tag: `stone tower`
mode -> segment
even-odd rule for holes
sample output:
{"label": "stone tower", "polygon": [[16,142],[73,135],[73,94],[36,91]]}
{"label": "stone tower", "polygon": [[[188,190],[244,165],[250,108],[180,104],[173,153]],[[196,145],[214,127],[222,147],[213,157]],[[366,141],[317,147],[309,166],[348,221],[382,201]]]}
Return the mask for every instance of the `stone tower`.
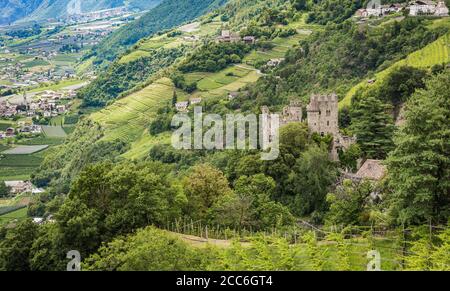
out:
{"label": "stone tower", "polygon": [[301,122],[302,120],[302,103],[299,101],[291,101],[289,106],[284,107],[281,116],[280,125],[285,125],[294,122]]}
{"label": "stone tower", "polygon": [[333,136],[337,136],[339,132],[338,117],[338,98],[336,94],[329,95],[311,95],[310,103],[307,107],[307,118],[308,124],[310,131],[324,135],[329,134]]}

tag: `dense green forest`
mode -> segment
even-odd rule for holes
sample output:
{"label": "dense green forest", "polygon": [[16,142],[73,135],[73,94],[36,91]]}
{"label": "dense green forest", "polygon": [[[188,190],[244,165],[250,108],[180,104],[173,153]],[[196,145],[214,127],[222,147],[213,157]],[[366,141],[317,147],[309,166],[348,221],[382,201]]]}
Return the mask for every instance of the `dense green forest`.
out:
{"label": "dense green forest", "polygon": [[214,72],[221,70],[227,67],[228,65],[241,63],[243,57],[251,50],[250,46],[243,43],[211,43],[203,46],[197,51],[188,56],[184,62],[178,67],[184,73],[197,71]]}
{"label": "dense green forest", "polygon": [[445,29],[438,28],[433,30],[427,29],[427,21],[423,19],[408,18],[403,21],[387,24],[381,27],[358,26],[350,22],[338,25],[332,25],[322,32],[315,33],[309,38],[301,43],[299,47],[289,52],[284,63],[275,73],[279,78],[267,77],[258,82],[255,92],[258,105],[276,105],[285,101],[286,97],[292,95],[308,96],[308,94],[318,90],[331,92],[335,92],[342,96],[358,81],[372,72],[385,68],[394,62],[414,51],[423,47],[445,33]]}

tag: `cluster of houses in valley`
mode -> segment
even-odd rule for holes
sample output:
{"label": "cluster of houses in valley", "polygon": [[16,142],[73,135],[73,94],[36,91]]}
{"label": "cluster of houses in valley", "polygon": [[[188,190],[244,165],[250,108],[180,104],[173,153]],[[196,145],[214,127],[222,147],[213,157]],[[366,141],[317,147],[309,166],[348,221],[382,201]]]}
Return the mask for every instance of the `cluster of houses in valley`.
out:
{"label": "cluster of houses in valley", "polygon": [[234,43],[243,41],[243,42],[248,44],[252,44],[256,43],[256,37],[252,36],[247,36],[241,37],[239,33],[233,32],[229,30],[222,30],[221,35],[217,37],[216,41],[226,43]]}
{"label": "cluster of houses in valley", "polygon": [[30,181],[5,181],[6,186],[10,189],[10,194],[15,195],[26,193],[30,193],[35,194],[40,192],[42,190],[37,189]]}
{"label": "cluster of houses in valley", "polygon": [[4,131],[0,131],[0,139],[13,138],[18,134],[29,135],[38,135],[42,133],[42,126],[34,124],[21,121],[21,122],[18,123],[18,128],[10,127],[8,128]]}
{"label": "cluster of houses in valley", "polygon": [[81,13],[81,11],[76,11],[68,16],[67,23],[85,23],[95,21],[101,19],[111,18],[116,17],[126,17],[131,15],[131,12],[125,6],[113,8],[101,10],[85,13]]}
{"label": "cluster of houses in valley", "polygon": [[35,96],[33,100],[28,100],[25,93],[23,101],[20,105],[12,104],[7,101],[2,101],[0,104],[0,117],[7,118],[11,118],[17,115],[25,117],[38,117],[36,116],[47,118],[55,117],[66,113],[71,103],[64,100],[70,100],[76,97],[76,90],[68,90],[64,92],[58,92],[47,90]]}
{"label": "cluster of houses in valley", "polygon": [[439,1],[437,2],[429,0],[419,0],[417,1],[413,1],[406,4],[401,4],[397,3],[393,4],[379,5],[370,3],[366,9],[359,9],[356,13],[356,17],[360,18],[379,17],[390,14],[397,13],[401,12],[405,10],[409,11],[409,15],[414,16],[419,16],[426,15],[431,16],[442,17],[449,16],[449,10],[444,1]]}
{"label": "cluster of houses in valley", "polygon": [[[42,83],[54,82],[61,81],[74,78],[76,75],[74,70],[69,68],[57,69],[52,68],[47,70],[40,70],[32,71],[26,68],[25,64],[20,62],[14,63],[6,63],[11,60],[4,58],[0,60],[0,80],[3,80],[5,84],[0,85],[0,89],[16,89],[33,86],[36,86]],[[34,57],[34,60],[44,60],[44,58],[40,57]]]}

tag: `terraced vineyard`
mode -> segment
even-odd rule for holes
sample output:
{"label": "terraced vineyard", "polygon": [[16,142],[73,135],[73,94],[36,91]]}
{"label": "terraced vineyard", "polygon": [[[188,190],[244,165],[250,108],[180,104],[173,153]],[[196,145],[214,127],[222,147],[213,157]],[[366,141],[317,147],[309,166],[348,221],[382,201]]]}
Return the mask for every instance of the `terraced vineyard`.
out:
{"label": "terraced vineyard", "polygon": [[155,116],[158,109],[171,100],[174,88],[172,81],[167,78],[163,78],[143,89],[122,99],[117,101],[112,105],[92,115],[91,118],[95,121],[100,123],[105,129],[105,136],[103,139],[108,141],[121,140],[128,142],[132,142],[139,138],[148,127],[150,123]]}
{"label": "terraced vineyard", "polygon": [[[435,65],[450,63],[450,33],[448,33],[422,49],[412,53],[406,58],[398,62],[386,69],[376,74],[374,78],[377,80],[377,83],[381,83],[386,76],[396,68],[402,66],[406,65],[418,68],[429,68]],[[364,80],[350,90],[344,98],[339,104],[340,109],[351,105],[351,101],[356,92],[360,89],[369,88],[368,80]]]}
{"label": "terraced vineyard", "polygon": [[135,50],[130,53],[125,55],[120,59],[119,63],[127,63],[135,60],[141,57],[149,56],[150,52],[162,48],[166,48],[166,49],[178,47],[182,45],[186,45],[194,47],[199,44],[198,40],[202,38],[207,38],[212,37],[217,34],[223,23],[218,19],[216,19],[210,23],[204,24],[196,23],[196,22],[180,27],[177,31],[180,35],[173,36],[169,36],[168,33],[150,38],[146,39],[140,41]]}
{"label": "terraced vineyard", "polygon": [[239,80],[249,75],[254,69],[242,66],[234,66],[225,69],[216,73],[198,72],[187,74],[186,77],[187,82],[198,82],[198,89],[203,92],[212,90],[217,89],[230,84]]}

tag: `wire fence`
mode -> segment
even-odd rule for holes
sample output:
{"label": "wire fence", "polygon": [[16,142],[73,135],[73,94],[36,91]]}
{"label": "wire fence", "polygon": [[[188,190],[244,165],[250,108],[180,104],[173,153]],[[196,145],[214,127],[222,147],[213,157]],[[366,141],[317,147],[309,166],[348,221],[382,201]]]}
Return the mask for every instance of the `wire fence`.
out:
{"label": "wire fence", "polygon": [[[372,250],[378,250],[381,254],[383,263],[386,268],[400,270],[405,267],[405,259],[410,256],[424,256],[413,251],[410,246],[412,242],[411,235],[413,229],[402,228],[398,229],[391,229],[387,227],[363,226],[334,226],[326,228],[316,226],[300,219],[295,227],[274,227],[270,229],[261,230],[250,227],[232,227],[218,224],[214,225],[186,218],[179,218],[166,224],[165,229],[171,232],[196,237],[203,242],[207,242],[211,240],[217,240],[245,242],[251,242],[255,237],[278,238],[284,238],[291,247],[308,245],[304,238],[305,233],[313,233],[317,246],[324,250],[345,252],[352,257],[350,266],[365,269],[367,265],[367,253]],[[430,240],[439,233],[448,229],[447,227],[429,225]],[[337,258],[330,256],[321,258],[324,264],[336,263]],[[333,241],[333,235],[340,234],[343,241]],[[440,263],[443,268],[450,269],[450,264]],[[302,254],[308,260],[314,259],[309,256]],[[303,257],[296,256],[296,260]],[[430,259],[425,256],[425,260]]]}

